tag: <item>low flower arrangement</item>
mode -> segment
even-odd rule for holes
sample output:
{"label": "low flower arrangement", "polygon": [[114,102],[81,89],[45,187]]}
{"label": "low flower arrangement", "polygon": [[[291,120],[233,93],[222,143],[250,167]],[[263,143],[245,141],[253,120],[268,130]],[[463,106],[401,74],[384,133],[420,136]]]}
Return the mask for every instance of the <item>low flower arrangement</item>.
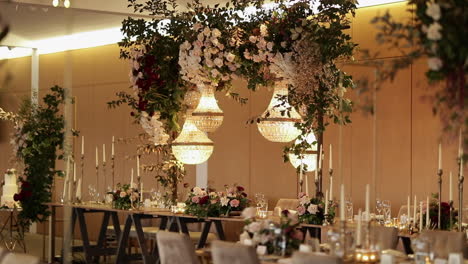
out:
{"label": "low flower arrangement", "polygon": [[140,195],[139,190],[136,188],[135,183],[131,188],[130,184],[126,184],[122,185],[120,184],[121,183],[117,184],[117,189],[112,192],[107,193],[111,194],[113,199],[113,207],[117,209],[127,210],[139,202]]}
{"label": "low flower arrangement", "polygon": [[196,216],[200,218],[205,217],[211,217],[228,216],[234,212],[240,212],[249,206],[249,201],[243,187],[237,185],[230,187],[226,186],[226,192],[219,192],[209,189],[205,189],[198,187],[194,187],[190,192],[187,199],[185,213]]}
{"label": "low flower arrangement", "polygon": [[[453,206],[453,202],[441,202],[441,225],[440,230],[451,230],[457,224],[458,216],[458,211]],[[438,224],[438,194],[434,194],[429,204],[429,209],[430,229],[436,229]],[[423,225],[426,226],[426,216],[427,208],[425,205],[423,208]],[[452,209],[452,221],[450,221],[450,209]]]}
{"label": "low flower arrangement", "polygon": [[298,249],[304,238],[304,234],[299,228],[299,223],[298,214],[290,212],[287,210],[282,211],[279,225],[267,219],[256,220],[256,208],[250,207],[243,211],[242,215],[245,219],[244,233],[241,236],[241,241],[243,237],[251,239],[254,246],[265,246],[267,250],[267,254],[287,255],[291,255],[293,251]]}
{"label": "low flower arrangement", "polygon": [[335,216],[335,210],[336,206],[332,201],[328,201],[328,212],[325,216],[325,203],[324,199],[314,197],[312,198],[309,197],[304,193],[299,194],[299,195],[299,200],[300,204],[297,208],[298,213],[300,222],[309,224],[322,225],[326,219],[330,223],[332,223]]}

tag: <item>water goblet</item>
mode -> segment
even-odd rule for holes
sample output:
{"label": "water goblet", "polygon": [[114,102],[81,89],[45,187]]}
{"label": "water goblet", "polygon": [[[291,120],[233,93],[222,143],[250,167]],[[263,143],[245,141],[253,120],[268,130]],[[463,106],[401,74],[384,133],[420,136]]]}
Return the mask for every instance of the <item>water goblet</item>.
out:
{"label": "water goblet", "polygon": [[349,198],[345,201],[346,207],[346,216],[348,221],[352,222],[353,220],[354,215],[353,212],[353,204],[350,198]]}

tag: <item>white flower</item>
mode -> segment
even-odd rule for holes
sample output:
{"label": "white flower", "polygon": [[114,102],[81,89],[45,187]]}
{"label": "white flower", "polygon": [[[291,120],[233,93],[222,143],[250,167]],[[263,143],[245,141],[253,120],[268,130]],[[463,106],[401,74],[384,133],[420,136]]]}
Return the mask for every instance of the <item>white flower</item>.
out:
{"label": "white flower", "polygon": [[303,31],[303,28],[301,27],[296,27],[295,30],[295,32],[300,33],[304,32]]}
{"label": "white flower", "polygon": [[273,45],[273,42],[268,42],[267,45],[267,49],[270,51],[272,51],[274,43]]}
{"label": "white flower", "polygon": [[299,38],[299,34],[297,33],[293,33],[291,37],[292,40],[297,40]]}
{"label": "white flower", "polygon": [[191,48],[191,44],[187,41],[184,42],[184,43],[180,45],[180,49],[183,50],[187,50]]}
{"label": "white flower", "polygon": [[214,64],[218,67],[219,67],[219,68],[223,66],[223,60],[219,58],[217,58],[214,60]]}
{"label": "white flower", "polygon": [[250,50],[245,50],[244,52],[244,56],[245,58],[250,60],[251,58],[252,60],[252,57],[249,51]]}
{"label": "white flower", "polygon": [[222,206],[227,206],[229,202],[229,199],[226,197],[221,197],[220,201]]}
{"label": "white flower", "polygon": [[257,37],[255,36],[250,36],[249,39],[249,41],[253,43],[257,42]]}
{"label": "white flower", "polygon": [[427,5],[426,14],[432,18],[436,21],[437,21],[440,19],[441,15],[441,11],[440,6],[436,3],[432,1],[430,2],[428,2]]}
{"label": "white flower", "polygon": [[306,196],[301,197],[299,200],[300,204],[303,205],[304,205],[310,202],[310,201],[309,197],[305,195]]}
{"label": "white flower", "polygon": [[264,39],[260,39],[256,46],[260,49],[262,49],[262,50],[266,48],[267,44],[265,40]]}
{"label": "white flower", "polygon": [[307,211],[311,214],[316,214],[318,212],[318,208],[317,205],[313,204],[311,204],[307,209]]}
{"label": "white flower", "polygon": [[428,39],[436,41],[441,39],[442,36],[440,32],[442,30],[442,26],[439,23],[435,22],[428,27],[427,31],[427,35]]}
{"label": "white flower", "polygon": [[216,28],[214,30],[213,28],[212,35],[212,36],[216,37],[216,38],[221,36],[221,31]]}
{"label": "white flower", "polygon": [[125,192],[120,192],[120,197],[123,198],[128,194]]}
{"label": "white flower", "polygon": [[265,37],[268,33],[267,26],[263,24],[260,26],[260,32],[261,36]]}
{"label": "white flower", "polygon": [[250,219],[255,217],[257,212],[257,209],[254,207],[249,207],[245,209],[242,212],[241,216],[245,219]]}
{"label": "white flower", "polygon": [[219,72],[217,69],[213,69],[212,68],[211,73],[213,77],[216,77],[221,74]]}
{"label": "white flower", "polygon": [[280,43],[281,47],[286,48],[287,43],[284,41]]}
{"label": "white flower", "polygon": [[206,59],[205,62],[206,65],[211,68],[214,67],[214,64],[212,60],[210,59]]}
{"label": "white flower", "polygon": [[441,59],[437,57],[432,57],[428,59],[428,66],[431,70],[436,71],[440,70],[440,69],[443,65],[443,63]]}
{"label": "white flower", "polygon": [[198,196],[202,195],[203,191],[200,187],[194,187],[193,189],[193,193],[197,196]]}
{"label": "white flower", "polygon": [[204,28],[203,33],[205,36],[209,36],[211,32],[210,28],[209,27],[205,27],[207,28]]}
{"label": "white flower", "polygon": [[234,61],[235,57],[235,55],[231,53],[228,53],[226,56],[227,61],[232,62]]}

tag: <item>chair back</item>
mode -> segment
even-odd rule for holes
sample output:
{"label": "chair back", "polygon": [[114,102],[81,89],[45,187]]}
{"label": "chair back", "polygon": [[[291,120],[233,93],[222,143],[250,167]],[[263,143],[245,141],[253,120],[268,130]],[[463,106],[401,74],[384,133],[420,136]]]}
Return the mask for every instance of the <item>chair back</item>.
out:
{"label": "chair back", "polygon": [[382,250],[391,249],[396,249],[396,248],[398,244],[398,228],[379,226],[375,226],[371,229],[373,240],[373,241],[376,245],[378,249]]}
{"label": "chair back", "polygon": [[[397,218],[398,218],[399,221],[401,219],[399,218],[403,215],[407,215],[408,209],[407,210],[408,206],[406,205],[402,205],[399,210]],[[410,205],[410,211],[411,215],[413,214],[414,210],[414,206],[412,205]]]}
{"label": "chair back", "polygon": [[283,199],[279,199],[276,205],[276,207],[282,208],[280,209],[282,210],[297,210],[297,208],[299,205],[299,200],[297,199],[285,199],[281,198]]}
{"label": "chair back", "polygon": [[38,264],[40,263],[40,259],[37,257],[25,254],[13,253],[7,253],[1,261],[0,263],[3,264],[20,264],[18,263],[25,264]]}
{"label": "chair back", "polygon": [[312,253],[296,252],[295,252],[292,257],[292,264],[341,264],[343,263],[342,259],[336,256],[322,255]]}
{"label": "chair back", "polygon": [[1,262],[1,261],[6,254],[10,252],[6,249],[2,247],[0,247],[0,264]]}
{"label": "chair back", "polygon": [[174,232],[159,231],[156,236],[157,240],[157,245],[161,264],[199,264],[199,260],[196,256],[194,246],[191,241],[191,240],[187,235]]}
{"label": "chair back", "polygon": [[212,252],[213,264],[260,264],[254,247],[243,245],[236,243],[226,242],[217,240],[212,243]]}
{"label": "chair back", "polygon": [[431,242],[431,247],[437,258],[443,258],[447,260],[449,253],[462,253],[466,259],[468,257],[467,246],[466,240],[465,233],[460,232],[456,232],[435,230],[427,230],[422,232],[421,237],[426,239]]}

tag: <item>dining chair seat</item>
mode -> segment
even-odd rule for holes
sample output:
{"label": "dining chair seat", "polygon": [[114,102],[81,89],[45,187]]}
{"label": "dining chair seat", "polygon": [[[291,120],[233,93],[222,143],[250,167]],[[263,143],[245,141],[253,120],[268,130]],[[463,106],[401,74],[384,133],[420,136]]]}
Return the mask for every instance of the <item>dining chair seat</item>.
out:
{"label": "dining chair seat", "polygon": [[334,256],[323,255],[311,253],[295,252],[292,257],[292,264],[342,264],[343,262],[341,258]]}
{"label": "dining chair seat", "polygon": [[373,241],[376,245],[379,250],[393,249],[397,249],[396,248],[398,244],[398,229],[393,227],[375,226],[373,226],[371,230],[373,239]]}
{"label": "dining chair seat", "polygon": [[199,264],[199,261],[195,253],[195,249],[193,244],[189,237],[185,234],[174,232],[159,231],[156,236],[157,241],[157,245],[161,264]]}
{"label": "dining chair seat", "polygon": [[213,264],[260,264],[254,247],[250,246],[243,245],[238,243],[226,242],[217,240],[212,242],[212,252]]}
{"label": "dining chair seat", "polygon": [[37,257],[25,254],[11,253],[7,253],[3,258],[0,263],[1,264],[17,264],[21,263],[22,264],[38,264],[40,263],[40,259]]}
{"label": "dining chair seat", "polygon": [[434,230],[426,230],[421,233],[421,238],[430,241],[431,247],[437,258],[442,258],[447,259],[450,253],[462,253],[466,259],[468,256],[468,249],[467,245],[466,236],[464,232],[457,232]]}

